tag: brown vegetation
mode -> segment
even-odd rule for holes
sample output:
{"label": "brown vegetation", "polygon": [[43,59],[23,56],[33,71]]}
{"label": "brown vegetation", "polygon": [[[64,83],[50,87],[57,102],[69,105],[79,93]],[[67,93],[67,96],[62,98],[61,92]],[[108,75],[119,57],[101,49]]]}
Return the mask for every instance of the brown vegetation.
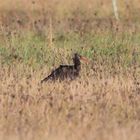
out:
{"label": "brown vegetation", "polygon": [[[140,140],[140,122],[140,64],[139,17],[138,19],[139,0],[130,1],[126,4],[122,1],[118,3],[121,16],[121,20],[117,23],[113,17],[111,1],[107,0],[88,0],[88,2],[83,0],[58,0],[35,0],[31,1],[23,0],[8,0],[4,1],[0,0],[0,78],[0,139],[5,140],[70,140]],[[90,59],[90,65],[82,64],[81,73],[77,80],[52,83],[48,83],[40,84],[40,80],[46,76],[52,68],[57,66],[62,63],[71,63],[71,55],[77,51]]]}

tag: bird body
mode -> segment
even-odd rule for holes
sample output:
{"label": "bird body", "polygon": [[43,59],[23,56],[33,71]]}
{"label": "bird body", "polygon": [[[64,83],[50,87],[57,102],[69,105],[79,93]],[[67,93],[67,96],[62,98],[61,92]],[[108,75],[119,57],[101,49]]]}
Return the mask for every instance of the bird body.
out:
{"label": "bird body", "polygon": [[73,80],[77,77],[78,77],[81,69],[81,65],[80,58],[82,58],[81,56],[76,53],[75,55],[74,53],[74,57],[73,60],[74,64],[72,65],[60,65],[58,68],[51,72],[51,74],[42,80],[41,83],[42,83],[49,80],[54,81],[58,80],[62,81],[66,79]]}

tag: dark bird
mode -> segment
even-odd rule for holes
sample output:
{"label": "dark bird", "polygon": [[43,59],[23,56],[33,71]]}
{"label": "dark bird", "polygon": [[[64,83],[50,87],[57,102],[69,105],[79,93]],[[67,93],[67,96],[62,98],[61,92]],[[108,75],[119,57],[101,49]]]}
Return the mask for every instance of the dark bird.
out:
{"label": "dark bird", "polygon": [[75,64],[71,65],[60,65],[58,68],[51,72],[51,74],[42,80],[41,83],[42,83],[49,80],[54,81],[58,80],[62,81],[66,79],[74,80],[77,76],[78,78],[81,68],[81,64],[80,60],[83,60],[87,62],[89,61],[84,57],[83,57],[80,55],[76,53],[75,52],[73,59],[73,63]]}

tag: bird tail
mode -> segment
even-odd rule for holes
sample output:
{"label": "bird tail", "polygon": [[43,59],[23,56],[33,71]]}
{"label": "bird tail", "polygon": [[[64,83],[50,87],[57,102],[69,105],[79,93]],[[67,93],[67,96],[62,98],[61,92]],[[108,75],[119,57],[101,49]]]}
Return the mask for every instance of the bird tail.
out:
{"label": "bird tail", "polygon": [[43,82],[47,82],[51,77],[51,75],[49,75],[49,76],[45,78],[42,80],[41,81],[41,85]]}

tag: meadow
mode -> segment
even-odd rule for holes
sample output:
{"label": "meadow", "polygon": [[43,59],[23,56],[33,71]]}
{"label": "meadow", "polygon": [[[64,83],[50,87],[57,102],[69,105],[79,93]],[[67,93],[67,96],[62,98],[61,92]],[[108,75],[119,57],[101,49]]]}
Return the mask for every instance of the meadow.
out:
{"label": "meadow", "polygon": [[[140,10],[139,0],[127,1],[122,1],[118,0],[119,16],[120,18],[118,22],[114,17],[111,1],[107,0],[77,0],[78,1],[70,0],[36,0],[30,1],[10,0],[0,1],[0,91],[0,139],[3,140],[90,140],[140,140],[140,49],[140,19],[139,8]],[[39,82],[47,75],[61,64],[72,64],[72,55],[76,52],[89,59],[89,64],[82,63],[82,67],[80,75],[75,81],[54,82],[56,83],[49,82],[42,84]]]}

